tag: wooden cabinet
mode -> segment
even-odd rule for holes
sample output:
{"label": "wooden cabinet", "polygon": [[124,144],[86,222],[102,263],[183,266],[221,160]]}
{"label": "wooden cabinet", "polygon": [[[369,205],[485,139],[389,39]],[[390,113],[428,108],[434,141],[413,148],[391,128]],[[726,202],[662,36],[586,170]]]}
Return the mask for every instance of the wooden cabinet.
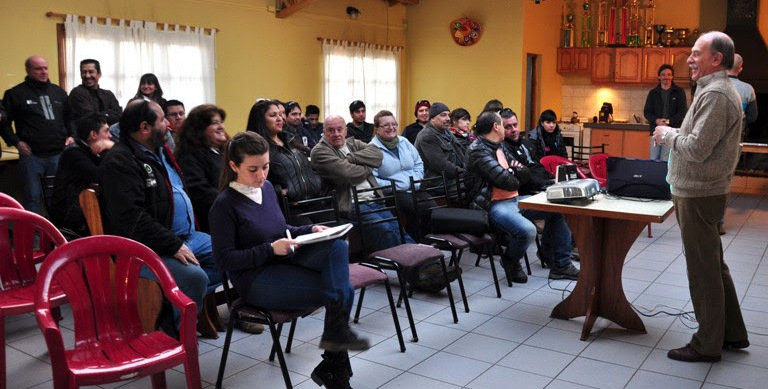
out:
{"label": "wooden cabinet", "polygon": [[645,83],[658,83],[658,70],[661,65],[670,63],[669,56],[669,49],[663,48],[647,48],[643,50],[643,68],[641,81]]}
{"label": "wooden cabinet", "polygon": [[642,49],[634,48],[618,48],[615,52],[614,75],[614,82],[619,83],[640,83],[641,79],[642,59]]}
{"label": "wooden cabinet", "polygon": [[673,66],[674,76],[681,83],[689,78],[690,74],[690,69],[687,63],[687,59],[690,54],[690,48],[686,47],[678,48],[646,48],[642,49],[643,55],[643,69],[641,82],[652,84],[658,82],[658,70],[661,65],[665,64],[669,64]]}
{"label": "wooden cabinet", "polygon": [[633,158],[648,159],[650,156],[650,131],[624,131],[623,146],[623,157]]}
{"label": "wooden cabinet", "polygon": [[613,81],[614,71],[614,49],[608,48],[594,48],[591,55],[592,63],[591,79],[593,83],[608,83]]}
{"label": "wooden cabinet", "polygon": [[580,73],[589,74],[591,67],[591,57],[590,48],[557,48],[557,62],[558,66],[557,71],[562,74],[575,74]]}
{"label": "wooden cabinet", "polygon": [[686,61],[692,50],[688,47],[666,48],[649,47],[645,48],[619,48],[598,47],[594,48],[557,48],[557,71],[561,74],[574,74],[578,73],[591,74],[591,81],[595,84],[609,84],[652,85],[658,83],[657,71],[662,64],[672,64],[674,71],[675,79],[681,84],[690,77],[690,70]]}
{"label": "wooden cabinet", "polygon": [[619,130],[599,129],[591,129],[591,140],[592,146],[600,146],[601,144],[605,144],[605,152],[613,156],[623,156],[623,131]]}
{"label": "wooden cabinet", "polygon": [[638,158],[645,159],[649,158],[650,152],[650,137],[649,132],[636,130],[597,129],[591,129],[591,146],[599,146],[605,143],[605,152],[610,155],[631,158]]}
{"label": "wooden cabinet", "polygon": [[691,53],[691,48],[687,47],[681,47],[677,48],[669,48],[669,63],[673,65],[675,79],[680,80],[679,84],[682,84],[682,81],[687,81],[690,77],[690,68],[687,62],[687,60]]}

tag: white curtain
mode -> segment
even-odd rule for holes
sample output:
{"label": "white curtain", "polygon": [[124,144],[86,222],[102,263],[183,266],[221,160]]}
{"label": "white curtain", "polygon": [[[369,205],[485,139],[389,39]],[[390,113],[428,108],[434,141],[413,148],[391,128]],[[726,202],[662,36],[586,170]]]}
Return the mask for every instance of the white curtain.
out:
{"label": "white curtain", "polygon": [[324,68],[323,97],[323,112],[325,116],[332,114],[338,114],[350,121],[349,108],[350,103],[355,100],[362,100],[366,105],[367,117],[366,121],[372,122],[373,116],[380,110],[386,109],[392,112],[397,117],[400,104],[400,48],[370,44],[330,40],[325,39],[323,42]]}
{"label": "white curtain", "polygon": [[113,91],[123,107],[137,92],[141,75],[147,73],[153,73],[158,77],[164,98],[181,100],[188,109],[203,103],[215,103],[215,30],[207,34],[203,28],[162,25],[159,31],[155,22],[120,20],[116,27],[109,18],[105,24],[99,24],[95,17],[85,17],[85,23],[78,22],[78,16],[67,15],[65,23],[66,36],[65,40],[67,85],[70,90],[81,83],[79,65],[81,60],[91,58],[100,61],[102,73],[99,87]]}

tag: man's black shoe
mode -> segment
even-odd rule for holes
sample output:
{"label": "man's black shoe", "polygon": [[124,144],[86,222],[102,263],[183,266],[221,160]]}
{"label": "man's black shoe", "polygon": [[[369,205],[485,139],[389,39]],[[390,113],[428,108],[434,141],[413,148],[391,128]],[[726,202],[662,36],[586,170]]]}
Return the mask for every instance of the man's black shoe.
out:
{"label": "man's black shoe", "polygon": [[677,349],[673,349],[668,352],[668,358],[681,361],[688,362],[715,362],[720,361],[721,357],[719,356],[709,356],[703,355],[698,352],[689,344],[685,346]]}

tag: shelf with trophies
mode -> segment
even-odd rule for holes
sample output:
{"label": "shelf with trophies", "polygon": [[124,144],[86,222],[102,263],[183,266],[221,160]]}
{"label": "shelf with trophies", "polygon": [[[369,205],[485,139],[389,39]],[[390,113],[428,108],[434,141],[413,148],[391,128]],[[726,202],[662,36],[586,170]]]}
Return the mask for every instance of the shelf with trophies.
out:
{"label": "shelf with trophies", "polygon": [[564,0],[562,5],[560,47],[557,52],[558,60],[557,72],[561,74],[591,74],[593,83],[642,84],[654,84],[658,82],[657,71],[661,64],[668,63],[673,65],[676,78],[683,79],[688,78],[689,70],[686,61],[692,45],[699,36],[698,29],[677,28],[656,22],[656,5],[654,0],[581,0],[579,12],[576,13],[578,0]]}

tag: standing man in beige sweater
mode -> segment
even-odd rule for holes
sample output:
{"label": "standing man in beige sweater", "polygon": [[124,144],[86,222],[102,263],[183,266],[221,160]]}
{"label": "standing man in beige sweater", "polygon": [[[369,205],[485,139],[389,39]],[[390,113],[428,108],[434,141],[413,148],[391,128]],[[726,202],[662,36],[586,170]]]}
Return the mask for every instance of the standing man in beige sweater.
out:
{"label": "standing man in beige sweater", "polygon": [[725,262],[717,225],[723,218],[731,180],[737,161],[742,122],[741,98],[725,73],[734,63],[734,43],[726,34],[717,31],[707,33],[698,38],[688,59],[692,78],[698,85],[696,96],[679,129],[663,126],[655,127],[654,141],[670,148],[668,180],[670,185],[686,258],[690,293],[699,327],[687,346],[668,351],[668,358],[689,362],[719,362],[723,348],[745,348],[749,346],[748,336],[729,269]]}

